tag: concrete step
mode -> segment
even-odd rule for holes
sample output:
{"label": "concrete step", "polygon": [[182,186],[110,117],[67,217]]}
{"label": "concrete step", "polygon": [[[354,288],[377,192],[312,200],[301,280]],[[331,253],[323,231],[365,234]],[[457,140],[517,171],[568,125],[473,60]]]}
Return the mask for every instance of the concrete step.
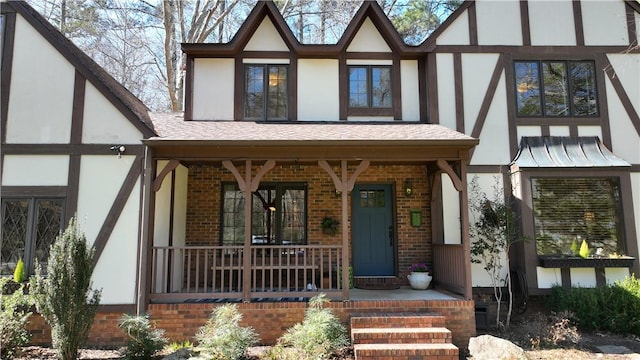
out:
{"label": "concrete step", "polygon": [[382,359],[405,360],[432,359],[445,360],[459,360],[459,354],[458,348],[452,344],[356,344],[354,348],[355,359],[360,360],[378,360]]}
{"label": "concrete step", "polygon": [[437,327],[445,327],[445,317],[437,314],[395,313],[391,313],[387,314],[365,314],[352,316],[350,320],[351,329],[366,328],[397,328],[410,327],[414,328]]}
{"label": "concrete step", "polygon": [[407,344],[430,343],[451,343],[452,336],[451,331],[446,328],[442,327],[412,328],[401,328],[357,328],[351,330],[352,344],[394,344],[403,343]]}

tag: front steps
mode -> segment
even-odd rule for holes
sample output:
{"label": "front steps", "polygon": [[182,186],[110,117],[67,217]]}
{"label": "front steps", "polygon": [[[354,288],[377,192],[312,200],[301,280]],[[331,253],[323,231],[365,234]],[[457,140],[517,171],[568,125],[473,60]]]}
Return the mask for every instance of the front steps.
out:
{"label": "front steps", "polygon": [[441,360],[459,360],[459,349],[451,343],[451,333],[445,326],[445,317],[434,314],[403,314],[383,314],[355,315],[351,317],[351,338],[354,345],[355,360],[391,359],[402,360],[434,359]]}

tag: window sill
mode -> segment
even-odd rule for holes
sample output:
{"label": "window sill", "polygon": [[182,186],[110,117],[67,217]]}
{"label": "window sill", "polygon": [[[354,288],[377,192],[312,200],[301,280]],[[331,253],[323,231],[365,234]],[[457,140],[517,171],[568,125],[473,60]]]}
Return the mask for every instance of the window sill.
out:
{"label": "window sill", "polygon": [[550,256],[539,256],[538,258],[540,266],[546,268],[604,268],[621,267],[628,268],[632,267],[635,260],[636,259],[631,257],[611,258],[590,258],[572,257]]}

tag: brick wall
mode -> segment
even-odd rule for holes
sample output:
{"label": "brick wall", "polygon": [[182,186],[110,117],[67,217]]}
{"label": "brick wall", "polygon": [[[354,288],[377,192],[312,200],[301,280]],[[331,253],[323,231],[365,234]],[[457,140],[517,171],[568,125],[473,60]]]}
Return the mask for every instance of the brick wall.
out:
{"label": "brick wall", "polygon": [[[86,345],[92,347],[112,347],[116,348],[122,346],[125,341],[125,335],[118,327],[118,323],[123,314],[121,311],[99,311],[96,315],[88,336]],[[39,314],[35,314],[30,317],[27,328],[30,332],[32,336],[30,343],[37,345],[51,346],[51,333],[49,325],[45,321]]]}
{"label": "brick wall", "polygon": [[[407,312],[418,312],[437,313],[446,317],[446,327],[452,331],[453,343],[463,349],[467,347],[469,338],[475,335],[475,308],[473,300],[414,300],[406,301],[395,300],[391,301],[369,301],[331,302],[330,306],[337,316],[347,325],[351,314]],[[307,303],[243,303],[238,306],[243,315],[242,326],[252,326],[260,336],[262,344],[274,344],[278,338],[290,327],[303,320]],[[216,305],[208,304],[150,304],[149,313],[156,323],[158,327],[166,330],[166,335],[173,341],[191,340],[200,327],[204,325]]]}
{"label": "brick wall", "polygon": [[[397,265],[398,277],[390,282],[407,285],[406,277],[410,264],[424,260],[431,266],[430,196],[424,166],[374,165],[359,175],[357,183],[392,184],[395,191],[395,202],[397,250]],[[217,164],[190,165],[189,171],[187,203],[186,240],[188,245],[216,245],[220,243],[220,219],[222,182],[235,182],[233,175],[221,165]],[[335,194],[335,188],[331,179],[325,171],[314,165],[295,164],[297,165],[277,165],[262,178],[262,182],[294,182],[307,184],[307,228],[307,244],[341,244],[340,231],[335,235],[323,234],[320,223],[323,217],[330,216],[337,219],[341,219],[341,198]],[[410,209],[420,209],[422,217],[422,225],[415,228],[410,225]],[[411,182],[414,193],[408,198],[404,192],[404,184],[408,178]],[[256,174],[258,167],[254,167],[251,173]],[[349,175],[355,170],[354,166],[349,169]],[[351,209],[351,197],[349,197],[349,209]],[[334,170],[339,174],[337,166]]]}

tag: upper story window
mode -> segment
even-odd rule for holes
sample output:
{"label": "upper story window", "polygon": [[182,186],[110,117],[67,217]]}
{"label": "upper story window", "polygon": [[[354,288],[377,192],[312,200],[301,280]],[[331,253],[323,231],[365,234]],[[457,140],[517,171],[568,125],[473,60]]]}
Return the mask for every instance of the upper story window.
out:
{"label": "upper story window", "polygon": [[516,61],[514,65],[515,75],[515,84],[517,108],[517,115],[524,117],[578,117],[599,116],[594,62],[590,61]]}
{"label": "upper story window", "polygon": [[244,119],[251,120],[286,120],[288,112],[288,65],[245,65],[244,94]]}
{"label": "upper story window", "polygon": [[359,66],[349,66],[349,115],[392,115],[392,97],[391,66]]}

